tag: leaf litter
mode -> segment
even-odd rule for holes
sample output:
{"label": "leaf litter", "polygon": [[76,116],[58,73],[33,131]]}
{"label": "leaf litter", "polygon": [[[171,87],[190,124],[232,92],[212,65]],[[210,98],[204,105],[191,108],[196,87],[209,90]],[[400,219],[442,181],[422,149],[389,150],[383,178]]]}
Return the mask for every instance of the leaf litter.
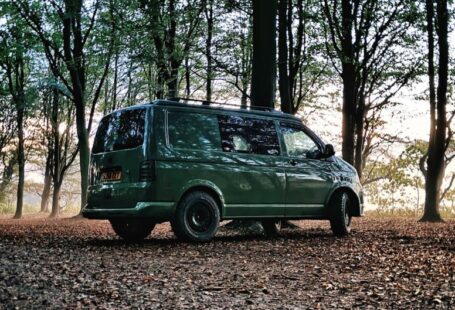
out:
{"label": "leaf litter", "polygon": [[96,221],[65,219],[52,220],[32,218],[21,220],[0,219],[0,308],[93,308],[108,309],[119,308],[246,309],[312,309],[391,308],[398,309],[421,308],[447,309],[455,308],[455,221],[439,224],[422,224],[410,219],[386,219],[364,218],[355,219],[352,234],[346,238],[334,238],[326,221],[296,221],[297,229],[285,229],[278,238],[268,239],[263,236],[222,228],[212,242],[204,244],[183,243],[175,239],[168,224],[157,225],[151,236],[142,243],[128,244],[115,235],[107,221]]}

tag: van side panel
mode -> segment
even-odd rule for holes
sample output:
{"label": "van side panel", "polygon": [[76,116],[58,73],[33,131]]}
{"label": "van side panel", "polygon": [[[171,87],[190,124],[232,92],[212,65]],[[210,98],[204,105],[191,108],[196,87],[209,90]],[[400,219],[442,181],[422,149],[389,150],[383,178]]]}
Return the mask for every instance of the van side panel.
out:
{"label": "van side panel", "polygon": [[[155,191],[157,201],[178,201],[182,193],[187,190],[189,184],[198,184],[199,180],[205,180],[207,184],[214,184],[222,194],[221,200],[224,202],[222,218],[284,216],[285,173],[283,169],[276,169],[273,160],[274,156],[257,155],[226,152],[221,151],[217,114],[211,113],[192,115],[183,109],[155,109],[154,127],[156,132],[155,138],[156,146],[156,171],[157,179]],[[186,132],[173,136],[175,131],[179,131],[174,122],[178,119],[171,115],[176,113],[185,115],[179,122],[178,126],[187,128]],[[190,145],[185,148],[185,143],[180,140],[186,140]],[[191,125],[181,123],[189,121]]]}

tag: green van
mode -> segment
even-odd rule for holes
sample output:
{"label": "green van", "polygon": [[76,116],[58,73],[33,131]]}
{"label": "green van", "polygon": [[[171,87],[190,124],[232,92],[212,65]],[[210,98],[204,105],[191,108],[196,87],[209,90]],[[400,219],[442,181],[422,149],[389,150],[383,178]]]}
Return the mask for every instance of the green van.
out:
{"label": "green van", "polygon": [[351,228],[351,218],[363,215],[363,194],[361,184],[354,168],[334,155],[333,146],[325,143],[294,116],[275,111],[233,108],[205,102],[201,104],[166,100],[158,100],[149,104],[135,106],[115,111],[101,119],[94,141],[90,167],[90,183],[87,203],[82,213],[88,219],[106,219],[110,221],[115,232],[121,237],[128,240],[139,240],[149,236],[156,223],[169,221],[176,236],[186,241],[209,241],[215,234],[221,220],[240,219],[255,219],[262,222],[266,234],[271,235],[278,233],[281,220],[318,219],[329,219],[334,235],[341,236],[348,234]]}

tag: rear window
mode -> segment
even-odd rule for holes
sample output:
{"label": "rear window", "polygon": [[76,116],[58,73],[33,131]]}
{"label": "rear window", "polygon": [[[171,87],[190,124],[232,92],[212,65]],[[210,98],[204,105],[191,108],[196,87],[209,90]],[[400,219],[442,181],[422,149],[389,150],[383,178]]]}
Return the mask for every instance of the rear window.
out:
{"label": "rear window", "polygon": [[144,140],[145,115],[146,111],[145,109],[133,109],[131,110],[127,110],[115,112],[106,116],[101,120],[95,138],[93,149],[93,153],[98,153],[114,151],[128,149],[137,147],[143,144]]}

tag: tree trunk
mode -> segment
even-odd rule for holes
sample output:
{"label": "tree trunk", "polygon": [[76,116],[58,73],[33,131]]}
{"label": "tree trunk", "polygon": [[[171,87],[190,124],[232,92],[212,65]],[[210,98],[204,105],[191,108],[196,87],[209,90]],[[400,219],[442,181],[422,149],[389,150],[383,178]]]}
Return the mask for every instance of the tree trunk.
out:
{"label": "tree trunk", "polygon": [[187,98],[189,98],[191,93],[191,87],[190,72],[189,59],[187,55],[185,58],[185,94]]}
{"label": "tree trunk", "polygon": [[290,85],[288,67],[288,57],[287,34],[287,14],[288,0],[280,0],[278,8],[279,12],[279,25],[278,30],[279,34],[278,41],[278,56],[279,78],[279,87],[281,103],[281,110],[286,113],[292,113],[292,107],[290,91]]}
{"label": "tree trunk", "polygon": [[79,161],[81,180],[81,209],[85,206],[87,202],[88,178],[89,166],[90,152],[88,134],[85,125],[85,116],[83,107],[76,106],[76,118],[78,142],[79,152]]}
{"label": "tree trunk", "polygon": [[49,217],[51,218],[55,218],[58,217],[60,209],[59,201],[61,188],[61,182],[59,181],[55,182],[54,181],[54,185],[52,199],[52,209],[51,213]]}
{"label": "tree trunk", "polygon": [[24,109],[23,102],[19,103],[15,103],[18,105],[17,111],[18,139],[18,148],[17,152],[18,160],[18,174],[19,180],[18,178],[17,194],[16,211],[13,219],[18,219],[22,217],[23,205],[23,200],[25,177],[25,162],[24,139],[24,130],[23,126],[24,116]]}
{"label": "tree trunk", "polygon": [[212,99],[212,88],[213,70],[212,65],[213,67],[212,61],[213,63],[212,56],[212,47],[213,25],[213,0],[209,0],[206,6],[205,15],[206,15],[207,27],[206,50],[207,69],[206,76],[206,100],[210,102]]}
{"label": "tree trunk", "polygon": [[53,170],[52,168],[53,173],[52,177],[53,181],[53,191],[52,208],[51,212],[50,217],[57,217],[58,213],[59,194],[61,182],[60,178],[61,166],[61,147],[60,143],[59,120],[59,98],[57,90],[54,89],[53,94],[52,111],[51,116],[51,120],[53,139],[54,143],[53,144]]}
{"label": "tree trunk", "polygon": [[65,17],[63,21],[63,44],[64,54],[71,81],[73,87],[72,92],[74,105],[76,112],[76,125],[78,141],[81,184],[81,210],[86,204],[87,196],[89,161],[90,152],[88,135],[85,116],[85,65],[84,63],[85,57],[83,49],[84,45],[83,41],[81,16],[82,12],[82,1],[65,0]]}
{"label": "tree trunk", "polygon": [[[51,189],[52,179],[52,160],[53,156],[52,151],[50,148],[47,157],[45,170],[43,190],[41,197],[41,206],[40,211],[44,213],[50,212],[49,211],[49,201]],[[50,143],[50,141],[47,142]]]}
{"label": "tree trunk", "polygon": [[176,68],[173,64],[173,68],[171,70],[171,74],[170,79],[167,84],[168,91],[167,96],[167,98],[174,98],[178,97],[178,65]]}
{"label": "tree trunk", "polygon": [[165,43],[166,50],[167,52],[168,62],[170,66],[169,78],[167,81],[167,98],[174,98],[178,97],[178,73],[181,61],[178,61],[178,56],[176,52],[177,17],[176,16],[176,0],[169,0],[168,4],[167,13],[169,17],[170,21],[169,28],[167,29],[167,33]]}
{"label": "tree trunk", "polygon": [[354,83],[355,79],[355,73],[352,34],[353,17],[352,16],[352,5],[350,0],[342,0],[342,32],[343,30],[342,51],[343,56],[342,67],[343,93],[342,118],[342,156],[344,160],[353,165],[354,161],[355,144],[354,140],[355,132],[355,124],[356,102]]}
{"label": "tree trunk", "polygon": [[9,159],[7,164],[5,165],[0,181],[0,202],[4,201],[7,195],[6,189],[7,189],[10,184],[11,183],[14,172],[14,168],[17,163],[17,152],[13,153],[13,157]]}
{"label": "tree trunk", "polygon": [[364,165],[363,160],[363,153],[364,147],[363,143],[364,137],[364,131],[365,109],[365,104],[363,95],[359,95],[359,102],[356,115],[355,116],[355,120],[356,124],[355,128],[356,136],[355,147],[354,162],[354,166],[357,171],[359,177],[362,181],[362,174]]}
{"label": "tree trunk", "polygon": [[[438,81],[436,111],[437,116],[435,127],[430,128],[430,140],[428,152],[427,167],[427,174],[425,188],[426,195],[425,202],[424,213],[420,221],[425,222],[438,222],[442,221],[439,210],[440,196],[440,190],[445,171],[445,164],[444,159],[445,153],[447,120],[446,115],[448,72],[448,60],[449,56],[448,47],[448,21],[447,0],[437,0],[437,25],[436,30],[438,37],[439,56],[438,65]],[[427,1],[426,4],[428,28],[429,48],[429,62],[432,62],[431,57],[434,57],[434,40],[432,31],[433,17],[434,14],[433,1]],[[431,73],[429,68],[430,84],[431,82]],[[434,80],[434,71],[433,73],[433,82]]]}
{"label": "tree trunk", "polygon": [[273,108],[275,101],[276,77],[276,22],[277,0],[271,0],[266,3],[262,0],[253,0],[253,49],[252,72],[251,95],[251,101],[252,105]]}
{"label": "tree trunk", "polygon": [[111,111],[113,111],[117,109],[117,94],[118,76],[118,60],[119,56],[118,53],[116,53],[114,63],[114,78],[113,82],[112,99],[112,107]]}
{"label": "tree trunk", "polygon": [[241,97],[241,107],[242,109],[246,109],[247,107],[247,100],[248,98],[246,92],[247,91],[243,91]]}

